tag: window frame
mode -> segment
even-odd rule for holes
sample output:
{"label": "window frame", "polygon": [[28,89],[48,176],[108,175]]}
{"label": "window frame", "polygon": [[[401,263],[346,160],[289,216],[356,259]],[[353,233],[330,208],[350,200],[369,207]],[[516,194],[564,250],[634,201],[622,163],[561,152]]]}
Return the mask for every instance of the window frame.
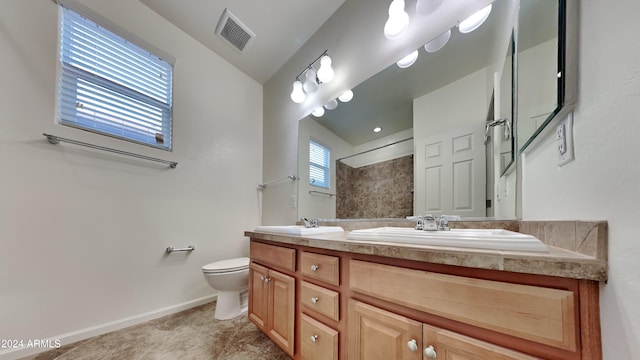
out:
{"label": "window frame", "polygon": [[[173,78],[175,58],[167,54],[127,31],[118,26],[74,0],[57,0],[58,8],[58,38],[57,61],[58,67],[56,97],[56,120],[58,124],[166,151],[173,151]],[[99,32],[110,38],[116,37],[133,46],[129,54],[144,54],[149,57],[157,58],[169,72],[168,86],[163,88],[167,95],[166,103],[132,87],[124,85],[85,69],[79,68],[66,62],[64,58],[63,48],[64,24],[65,11],[71,11],[75,13],[68,16],[79,16],[97,25]],[[136,137],[132,135],[135,131],[123,126],[117,126],[118,119],[127,119],[127,114],[119,118],[115,118],[111,121],[99,117],[83,118],[69,108],[74,107],[78,108],[78,101],[79,94],[76,89],[81,85],[83,81],[87,87],[116,95],[115,105],[120,106],[125,106],[133,104],[142,104],[143,111],[155,111],[159,113],[158,117],[160,130],[145,136],[141,135]],[[99,98],[95,103],[107,107],[108,101]],[[143,125],[147,125],[150,121],[141,120]],[[162,132],[161,141],[156,134]],[[63,90],[70,93],[63,95]],[[72,105],[71,98],[76,100]],[[136,121],[128,121],[129,125]]]}
{"label": "window frame", "polygon": [[[309,141],[309,185],[327,189],[331,189],[331,148],[312,138]],[[312,154],[311,147],[314,145],[322,149],[325,155],[326,161],[326,165],[317,163],[312,161],[311,152]],[[319,169],[323,172],[326,181],[322,183],[315,183],[315,179],[312,178],[312,167]]]}

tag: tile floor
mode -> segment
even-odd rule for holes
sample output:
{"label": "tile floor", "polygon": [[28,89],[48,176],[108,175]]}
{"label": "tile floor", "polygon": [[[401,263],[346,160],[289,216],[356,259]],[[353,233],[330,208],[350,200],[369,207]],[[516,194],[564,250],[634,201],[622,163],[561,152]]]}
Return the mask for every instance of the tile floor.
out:
{"label": "tile floor", "polygon": [[290,358],[250,322],[245,315],[230,320],[222,321],[214,319],[215,302],[204,305],[137,325],[67,345],[63,347],[21,359],[22,360],[202,360],[283,360]]}

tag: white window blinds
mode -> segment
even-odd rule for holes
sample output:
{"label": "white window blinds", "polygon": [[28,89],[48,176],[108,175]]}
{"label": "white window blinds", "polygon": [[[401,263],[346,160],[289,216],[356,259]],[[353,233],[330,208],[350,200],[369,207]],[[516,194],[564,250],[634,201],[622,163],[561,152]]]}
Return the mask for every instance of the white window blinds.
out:
{"label": "white window blinds", "polygon": [[313,185],[325,188],[330,188],[330,150],[324,146],[313,141],[310,141],[309,156],[309,181],[311,185]]}
{"label": "white window blinds", "polygon": [[60,44],[59,55],[61,70],[58,87],[58,118],[60,123],[168,150],[172,148],[172,65],[149,52],[70,9],[60,6]]}

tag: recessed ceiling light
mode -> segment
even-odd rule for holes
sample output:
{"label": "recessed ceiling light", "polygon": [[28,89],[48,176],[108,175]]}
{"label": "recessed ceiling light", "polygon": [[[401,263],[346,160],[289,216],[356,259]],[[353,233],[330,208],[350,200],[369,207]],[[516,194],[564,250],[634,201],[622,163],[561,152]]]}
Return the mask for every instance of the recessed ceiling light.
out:
{"label": "recessed ceiling light", "polygon": [[373,132],[377,133],[382,131],[382,128],[381,127],[377,127],[373,129]]}

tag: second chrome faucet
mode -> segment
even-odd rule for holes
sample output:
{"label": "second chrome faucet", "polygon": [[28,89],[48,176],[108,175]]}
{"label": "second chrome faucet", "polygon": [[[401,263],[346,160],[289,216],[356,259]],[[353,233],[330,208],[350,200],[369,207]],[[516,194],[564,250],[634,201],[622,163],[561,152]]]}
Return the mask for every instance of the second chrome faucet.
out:
{"label": "second chrome faucet", "polygon": [[443,215],[439,217],[435,217],[429,214],[422,216],[417,216],[416,221],[416,225],[415,230],[432,231],[446,231],[450,230],[448,223],[448,219],[447,215]]}

